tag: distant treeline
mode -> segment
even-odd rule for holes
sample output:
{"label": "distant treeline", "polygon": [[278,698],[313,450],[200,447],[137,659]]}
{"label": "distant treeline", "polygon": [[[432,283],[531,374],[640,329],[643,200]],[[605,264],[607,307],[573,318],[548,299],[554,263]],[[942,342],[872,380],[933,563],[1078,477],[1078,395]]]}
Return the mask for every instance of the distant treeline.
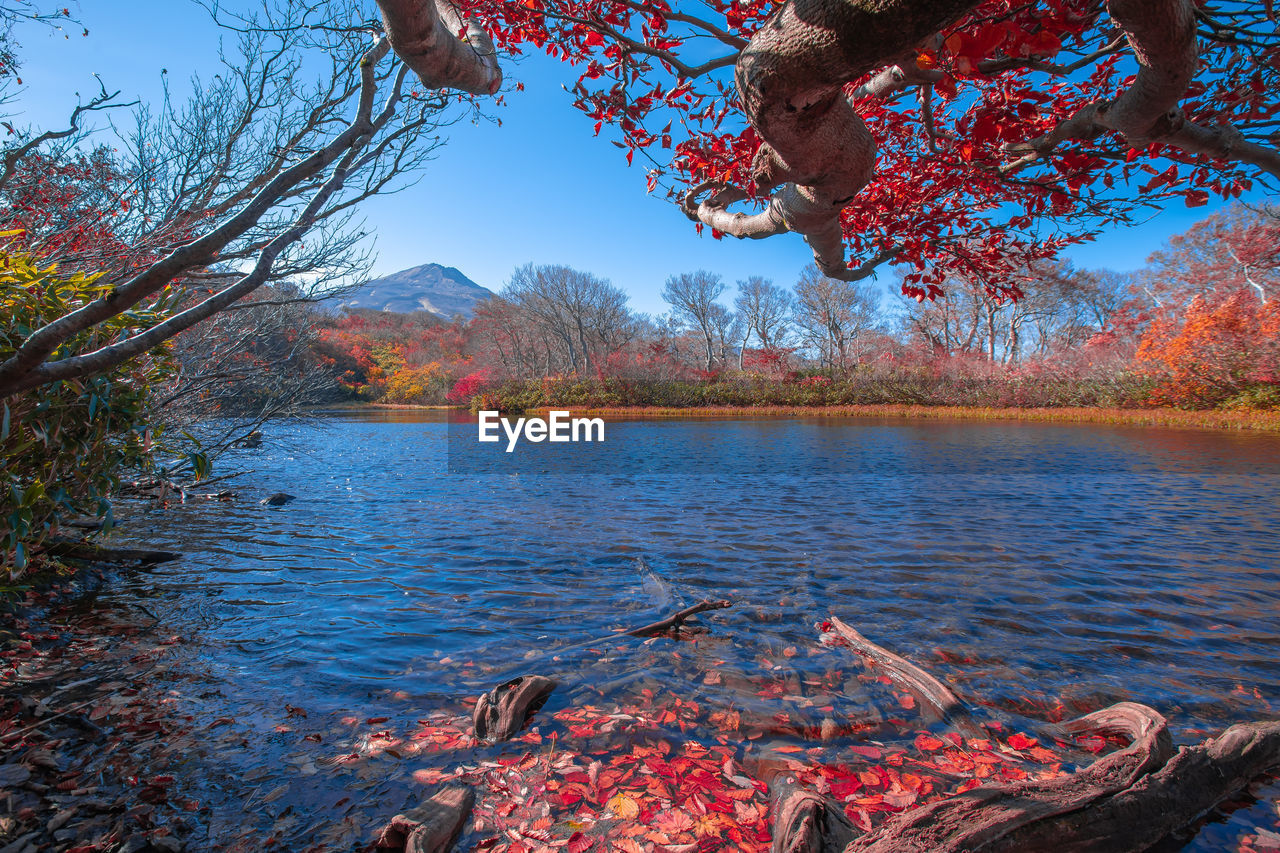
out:
{"label": "distant treeline", "polygon": [[703,270],[670,277],[661,293],[671,310],[655,318],[632,311],[624,292],[592,274],[561,266],[521,266],[498,295],[480,304],[470,321],[442,322],[430,315],[359,311],[318,321],[310,353],[340,393],[355,399],[393,403],[480,405],[512,411],[547,406],[814,406],[888,404],[994,406],[1148,406],[1268,408],[1280,403],[1280,312],[1276,304],[1280,224],[1275,212],[1237,207],[1204,220],[1151,258],[1148,268],[1134,273],[1082,270],[1061,262],[1007,271],[1002,284],[1015,283],[1024,296],[1015,302],[981,281],[951,281],[944,299],[920,302],[892,297],[873,286],[829,279],[808,267],[790,289],[758,277],[737,282],[733,292],[720,276]]}

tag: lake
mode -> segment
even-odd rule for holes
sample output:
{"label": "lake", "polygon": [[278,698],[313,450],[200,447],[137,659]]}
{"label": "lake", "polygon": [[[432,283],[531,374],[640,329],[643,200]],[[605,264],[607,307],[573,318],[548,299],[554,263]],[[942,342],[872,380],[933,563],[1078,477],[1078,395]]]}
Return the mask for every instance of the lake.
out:
{"label": "lake", "polygon": [[[355,817],[389,816],[421,791],[411,776],[424,762],[380,753],[353,770],[309,763],[302,734],[358,751],[367,734],[341,735],[353,716],[403,727],[432,714],[463,714],[462,700],[522,671],[555,675],[565,682],[543,715],[587,700],[605,702],[644,683],[761,721],[779,713],[777,692],[750,689],[786,677],[808,691],[839,656],[850,673],[859,669],[850,651],[818,649],[815,624],[833,614],[944,679],[992,719],[1028,732],[1045,716],[1076,715],[1122,699],[1150,703],[1168,717],[1177,740],[1190,743],[1235,721],[1274,718],[1280,693],[1280,436],[1104,426],[825,418],[610,421],[603,445],[521,446],[507,459],[468,456],[475,426],[453,414],[383,411],[338,413],[269,429],[265,446],[221,460],[219,474],[242,468],[236,504],[202,501],[130,517],[127,539],[184,552],[183,559],[128,578],[97,596],[100,606],[143,606],[183,638],[184,677],[172,684],[177,702],[200,723],[225,715],[245,748],[230,755],[212,748],[178,762],[176,776],[214,810],[206,822],[212,844],[275,825],[289,850],[355,786],[363,793]],[[835,710],[791,713],[806,726],[823,715],[872,722],[825,748],[895,738],[888,690],[854,679],[824,699]],[[651,622],[701,598],[729,598],[735,607],[700,618],[710,631],[696,642],[638,641],[555,651]],[[1204,828],[1186,849],[1224,849],[1255,828],[1276,831],[1275,787]],[[246,809],[236,789],[244,780],[279,797]],[[257,499],[281,490],[299,498],[283,507],[261,506]],[[788,740],[785,730],[761,727],[769,744]]]}

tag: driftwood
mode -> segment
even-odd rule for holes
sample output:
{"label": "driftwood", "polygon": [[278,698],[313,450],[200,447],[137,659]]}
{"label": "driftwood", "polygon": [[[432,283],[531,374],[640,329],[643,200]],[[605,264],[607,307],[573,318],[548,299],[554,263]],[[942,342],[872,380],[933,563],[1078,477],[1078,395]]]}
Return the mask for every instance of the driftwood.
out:
{"label": "driftwood", "polygon": [[907,690],[919,701],[934,712],[939,719],[948,720],[968,719],[970,715],[963,703],[946,685],[903,657],[873,643],[853,628],[832,615],[829,621],[835,631],[855,651],[875,667],[885,673],[896,685]]}
{"label": "driftwood", "polygon": [[1235,724],[1217,737],[1195,746],[1182,748],[1166,765],[1142,778],[1125,791],[1095,803],[1082,813],[1060,815],[1052,821],[1040,822],[1008,837],[1002,845],[989,848],[995,850],[1098,851],[1102,853],[1126,853],[1145,849],[1188,824],[1247,787],[1254,780],[1280,768],[1280,722]]}
{"label": "driftwood", "polygon": [[117,564],[134,563],[154,564],[172,561],[182,558],[180,553],[166,551],[119,548],[110,548],[89,543],[66,540],[51,540],[43,544],[44,551],[52,556],[72,559]]}
{"label": "driftwood", "polygon": [[496,740],[506,740],[520,732],[528,721],[545,703],[559,683],[553,680],[539,675],[528,675],[515,678],[501,684],[480,696],[473,713],[474,732],[477,738]]}
{"label": "driftwood", "polygon": [[[909,811],[892,819],[877,830],[845,848],[845,853],[868,851],[901,853],[920,851],[1030,850],[1013,839],[1023,828],[1055,826],[1059,816],[1082,809],[1129,788],[1145,774],[1164,765],[1174,751],[1164,718],[1150,707],[1133,703],[1119,703],[1068,724],[1069,730],[1083,734],[1104,734],[1127,737],[1130,744],[1071,774],[1047,780],[985,786]],[[1054,835],[1052,849],[1062,849],[1063,840]],[[1200,815],[1184,815],[1184,821]]]}
{"label": "driftwood", "polygon": [[856,831],[839,806],[813,792],[787,781],[776,780],[770,783],[771,809],[771,823],[773,830],[771,853],[820,853],[831,850],[842,850],[856,837]]}
{"label": "driftwood", "polygon": [[398,853],[445,853],[451,849],[469,816],[474,803],[474,793],[467,787],[455,786],[441,789],[421,806],[394,817],[382,830],[374,844],[375,849],[394,851]]}
{"label": "driftwood", "polygon": [[[901,813],[868,834],[845,843],[833,829],[841,805],[788,784],[773,786],[775,821],[774,853],[958,853],[965,851],[1037,853],[1139,853],[1194,821],[1262,775],[1280,766],[1280,722],[1241,724],[1200,745],[1174,751],[1165,718],[1148,706],[1124,701],[1063,725],[1070,734],[1097,734],[1124,738],[1129,744],[1068,775],[1051,779],[984,786]],[[874,644],[834,617],[835,630],[866,658],[941,713],[952,714],[964,707],[949,689],[914,665]]]}
{"label": "driftwood", "polygon": [[693,616],[708,611],[728,608],[732,606],[732,602],[725,600],[706,600],[684,609],[662,620],[625,632],[631,636],[647,638],[663,634],[674,629],[678,629],[684,622]]}

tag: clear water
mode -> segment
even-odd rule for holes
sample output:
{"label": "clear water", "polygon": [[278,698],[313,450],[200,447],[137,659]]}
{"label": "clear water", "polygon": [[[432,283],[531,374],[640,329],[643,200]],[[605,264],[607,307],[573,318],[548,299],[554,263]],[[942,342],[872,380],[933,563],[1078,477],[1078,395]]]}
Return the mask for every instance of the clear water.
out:
{"label": "clear water", "polygon": [[[177,772],[215,813],[206,825],[211,845],[288,818],[292,833],[329,818],[354,785],[363,791],[351,820],[392,814],[413,796],[409,763],[385,756],[357,780],[308,765],[301,732],[338,732],[343,716],[389,716],[392,727],[446,709],[512,675],[535,670],[567,679],[549,709],[570,704],[611,679],[657,678],[676,694],[771,714],[770,703],[732,679],[710,687],[701,676],[713,664],[749,679],[766,677],[786,648],[813,648],[816,623],[832,613],[951,682],[962,696],[1026,731],[1055,706],[1072,715],[1123,699],[1147,702],[1169,717],[1177,739],[1188,743],[1236,721],[1276,717],[1280,679],[1280,436],[1100,426],[849,419],[764,419],[615,422],[576,473],[449,474],[449,424],[432,413],[346,413],[273,429],[265,447],[241,452],[222,467],[253,469],[237,481],[238,503],[197,502],[132,518],[129,538],[186,553],[183,559],[133,577],[98,598],[104,606],[142,603],[185,643],[186,674],[172,690],[198,722],[231,715],[205,749],[176,761]],[[602,661],[597,650],[572,650],[554,661],[526,658],[651,621],[703,597],[731,598],[736,606],[703,620],[711,632],[675,659],[657,643],[637,644]],[[1274,788],[1262,788],[1262,798],[1203,828],[1189,849],[1222,849],[1254,827],[1276,830]],[[239,798],[246,778],[261,792],[290,784],[280,798],[245,811]],[[863,717],[883,698],[862,692],[836,710]],[[262,507],[256,500],[276,490],[299,496],[285,507]],[[225,732],[234,732],[241,750],[227,753]]]}

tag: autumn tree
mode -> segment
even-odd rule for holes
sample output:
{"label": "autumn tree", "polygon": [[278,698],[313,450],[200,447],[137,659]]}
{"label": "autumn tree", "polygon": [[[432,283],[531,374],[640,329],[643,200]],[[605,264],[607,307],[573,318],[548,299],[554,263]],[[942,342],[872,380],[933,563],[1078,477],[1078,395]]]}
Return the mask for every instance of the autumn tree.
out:
{"label": "autumn tree", "polygon": [[1166,246],[1151,256],[1146,274],[1145,293],[1157,304],[1185,305],[1196,295],[1215,302],[1225,299],[1242,289],[1250,290],[1261,303],[1280,297],[1280,208],[1265,206],[1259,209],[1235,204],[1200,221],[1187,231],[1171,238]]}
{"label": "autumn tree", "polygon": [[[694,6],[621,0],[476,0],[463,6],[470,24],[458,20],[455,5],[424,0],[379,0],[397,51],[432,85],[453,85],[466,91],[495,91],[502,77],[489,39],[501,50],[542,49],[581,68],[575,102],[599,124],[614,127],[630,161],[638,151],[648,164],[650,186],[665,185],[691,218],[717,235],[759,238],[795,231],[807,240],[824,275],[859,280],[889,262],[907,266],[901,283],[909,295],[933,299],[947,277],[958,274],[1013,291],[998,274],[1011,263],[1051,257],[1064,245],[1091,237],[1098,229],[1178,197],[1193,205],[1240,195],[1257,181],[1272,187],[1280,171],[1275,139],[1278,34],[1270,5],[1231,0],[1208,5],[1186,0],[887,0],[817,0],[718,2]],[[455,38],[465,25],[482,32]]]}
{"label": "autumn tree", "polygon": [[1179,318],[1158,318],[1144,334],[1138,353],[1139,362],[1154,370],[1160,381],[1152,395],[1156,403],[1195,408],[1229,404],[1267,408],[1280,404],[1280,301],[1263,302],[1249,290],[1240,288],[1223,299],[1211,302],[1203,295],[1195,296]]}

